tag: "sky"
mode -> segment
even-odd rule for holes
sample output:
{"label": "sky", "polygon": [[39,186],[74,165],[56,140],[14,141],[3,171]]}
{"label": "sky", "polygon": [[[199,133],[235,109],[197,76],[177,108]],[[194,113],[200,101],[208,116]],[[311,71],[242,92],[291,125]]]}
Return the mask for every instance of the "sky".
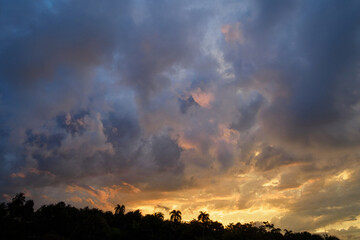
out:
{"label": "sky", "polygon": [[0,201],[9,201],[17,192],[23,192],[39,206],[60,201],[79,207],[89,206],[111,211],[116,204],[124,204],[128,210],[140,209],[144,214],[160,211],[166,213],[173,209],[182,210],[184,220],[191,220],[201,211],[210,212],[210,218],[227,224],[231,222],[270,221],[279,227],[296,231],[329,232],[345,239],[357,239],[360,235],[360,53],[360,1],[284,0],[259,1],[207,0],[106,1],[56,0],[22,1],[0,0]]}

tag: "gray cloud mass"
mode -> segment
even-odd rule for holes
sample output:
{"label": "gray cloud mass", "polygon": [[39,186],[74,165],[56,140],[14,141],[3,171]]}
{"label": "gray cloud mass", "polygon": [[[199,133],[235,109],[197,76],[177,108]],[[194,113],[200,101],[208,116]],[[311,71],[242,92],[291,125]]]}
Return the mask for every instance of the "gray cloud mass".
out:
{"label": "gray cloud mass", "polygon": [[[360,1],[325,1],[169,1],[13,1],[1,0],[0,8],[0,199],[5,200],[21,190],[41,204],[66,199],[73,204],[107,208],[121,200],[133,207],[151,205],[157,209],[187,208],[185,215],[201,210],[224,212],[263,209],[276,209],[278,215],[262,215],[282,227],[313,231],[326,227],[348,239],[355,239],[358,233],[359,200],[360,86]],[[220,220],[231,221],[222,214],[217,214]],[[240,217],[233,215],[232,221],[239,221]],[[257,220],[250,215],[246,215],[248,220]]]}

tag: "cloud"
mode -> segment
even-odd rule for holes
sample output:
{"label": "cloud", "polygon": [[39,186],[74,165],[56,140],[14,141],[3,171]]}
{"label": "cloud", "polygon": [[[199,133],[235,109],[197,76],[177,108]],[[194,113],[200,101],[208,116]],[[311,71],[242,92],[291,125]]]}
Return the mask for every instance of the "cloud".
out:
{"label": "cloud", "polygon": [[[244,20],[249,28],[244,30],[244,37],[255,44],[253,48],[238,46],[238,52],[243,54],[235,55],[229,52],[226,58],[231,61],[240,83],[249,85],[253,87],[269,82],[273,85],[262,90],[271,102],[262,112],[261,117],[264,128],[279,139],[284,139],[304,144],[314,144],[330,146],[350,146],[358,143],[357,128],[350,123],[357,120],[358,112],[355,107],[359,101],[356,93],[358,74],[357,68],[358,54],[355,49],[359,49],[357,38],[358,28],[355,23],[357,18],[356,12],[350,11],[358,4],[354,1],[341,6],[342,11],[337,11],[338,3],[334,2],[325,6],[320,5],[312,5],[307,2],[293,2],[289,3],[277,2],[267,3],[259,2],[259,11],[251,20]],[[246,80],[246,65],[252,63],[251,76],[255,77],[254,81]],[[256,74],[267,69],[278,72],[278,76],[274,75]],[[279,95],[279,89],[285,89],[285,94]],[[320,26],[324,29],[322,33],[317,32]],[[306,12],[308,17],[304,18],[300,14]],[[349,128],[354,128],[354,133],[350,133]],[[276,85],[280,87],[270,89]]]}
{"label": "cloud", "polygon": [[[257,147],[255,151],[251,156],[249,160],[250,164],[254,167],[254,169],[261,172],[270,171],[274,170],[277,171],[281,168],[286,167],[306,167],[314,161],[314,156],[310,154],[303,153],[299,153],[294,151],[285,150],[279,146],[272,145],[268,145],[263,143]],[[312,166],[308,168],[315,168]]]}
{"label": "cloud", "polygon": [[330,235],[338,236],[340,238],[347,239],[351,240],[356,239],[360,236],[359,229],[358,227],[348,227],[350,228],[338,230],[332,229],[328,231]]}
{"label": "cloud", "polygon": [[[132,208],[143,207],[147,212],[157,209],[184,209],[184,217],[190,219],[199,210],[214,211],[217,217],[225,221],[256,221],[273,219],[280,227],[289,226],[303,230],[316,230],[356,218],[360,214],[358,203],[358,148],[360,136],[359,121],[359,25],[358,2],[272,1],[178,2],[166,1],[109,1],[102,3],[93,1],[19,2],[1,1],[0,6],[5,11],[0,17],[0,192],[3,199],[24,190],[38,197],[39,204],[66,199],[79,206],[88,205],[110,209],[121,200]],[[266,219],[259,219],[251,213],[257,213]]]}
{"label": "cloud", "polygon": [[[265,101],[264,97],[259,93],[254,91],[247,95],[239,93],[238,96],[238,111],[239,113],[235,122],[230,125],[231,128],[241,131],[247,130],[253,126],[256,122],[256,118],[259,111]],[[241,95],[245,95],[245,97],[243,96]]]}
{"label": "cloud", "polygon": [[190,108],[192,106],[199,106],[199,105],[194,99],[192,96],[190,96],[186,99],[183,99],[179,98],[179,102],[180,108],[181,113],[185,114],[187,112],[188,108]]}
{"label": "cloud", "polygon": [[221,31],[224,35],[225,36],[225,40],[232,43],[236,42],[240,44],[243,44],[245,40],[243,35],[241,31],[241,24],[242,23],[238,22],[233,25],[227,24],[226,24],[221,27]]}

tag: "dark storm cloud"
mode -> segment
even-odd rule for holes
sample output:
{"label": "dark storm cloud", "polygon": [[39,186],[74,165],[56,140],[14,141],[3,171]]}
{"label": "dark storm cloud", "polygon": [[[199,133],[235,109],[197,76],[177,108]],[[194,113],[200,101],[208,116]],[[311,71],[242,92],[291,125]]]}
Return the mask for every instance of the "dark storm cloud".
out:
{"label": "dark storm cloud", "polygon": [[265,101],[264,97],[259,93],[257,92],[251,92],[245,99],[239,94],[238,106],[239,116],[236,117],[236,122],[231,124],[230,127],[239,131],[242,131],[247,130],[253,126],[256,122],[256,118],[259,111]]}
{"label": "dark storm cloud", "polygon": [[[124,181],[132,183],[146,182],[149,188],[164,189],[173,189],[181,186],[184,167],[180,159],[181,149],[176,141],[169,136],[167,131],[146,138],[140,134],[129,136],[129,134],[140,131],[137,125],[134,129],[112,131],[107,132],[111,135],[106,135],[106,131],[101,127],[102,123],[100,119],[90,114],[85,120],[85,131],[81,134],[74,134],[65,130],[60,134],[47,135],[43,133],[34,133],[30,130],[27,131],[27,137],[22,154],[23,160],[15,165],[4,174],[8,185],[1,189],[6,192],[13,192],[17,188],[21,186],[36,188],[52,185],[52,186],[77,184],[78,181],[85,181],[89,178],[101,177],[105,173],[113,176],[108,182],[98,181],[96,185],[105,186]],[[113,129],[122,123],[126,125],[129,119],[117,119],[110,115],[110,120],[106,120],[109,129]],[[163,178],[172,180],[162,182]]]}
{"label": "dark storm cloud", "polygon": [[[159,1],[153,3],[135,3],[111,1],[105,3],[72,1],[39,4],[35,7],[31,5],[27,8],[23,6],[17,10],[13,3],[3,2],[3,9],[11,9],[1,27],[8,30],[3,32],[1,50],[0,66],[1,79],[3,87],[1,93],[5,102],[10,102],[18,108],[18,115],[25,102],[29,109],[37,107],[37,112],[42,115],[51,113],[57,114],[50,110],[55,105],[64,112],[72,110],[77,107],[86,107],[93,83],[92,78],[96,67],[103,66],[114,70],[118,77],[118,82],[125,83],[135,89],[139,97],[146,106],[147,99],[159,90],[169,86],[170,80],[166,74],[175,65],[189,65],[195,56],[203,34],[200,25],[207,14],[200,10],[187,10],[183,4],[173,5],[166,1]],[[145,9],[144,19],[140,19],[133,13],[139,4]],[[28,21],[17,21],[13,15],[20,15]],[[61,94],[57,91],[61,87]]]}
{"label": "dark storm cloud", "polygon": [[154,136],[153,140],[152,149],[154,156],[156,162],[160,170],[161,171],[178,172],[182,172],[184,167],[183,165],[179,160],[182,149],[179,147],[177,142],[173,140],[167,135],[162,135],[158,136]]}
{"label": "dark storm cloud", "polygon": [[190,108],[192,106],[199,106],[199,105],[194,99],[192,96],[188,96],[190,97],[184,99],[180,98],[178,99],[181,113],[185,114],[187,112],[188,108]]}
{"label": "dark storm cloud", "polygon": [[59,127],[65,129],[67,133],[75,134],[75,133],[79,134],[83,133],[86,129],[84,118],[85,116],[89,114],[89,112],[84,110],[82,110],[77,113],[72,115],[70,113],[68,114],[62,114],[58,116],[57,116],[56,120]]}
{"label": "dark storm cloud", "polygon": [[124,81],[131,86],[135,87],[138,91],[140,99],[145,103],[155,92],[164,88],[170,85],[170,81],[169,77],[165,75],[174,65],[183,66],[189,66],[193,58],[200,54],[199,49],[200,40],[199,36],[203,35],[205,30],[202,26],[207,13],[201,10],[187,11],[185,5],[177,2],[165,1],[160,1],[155,4],[152,2],[147,2],[148,17],[143,22],[136,26],[138,30],[129,41],[128,47],[123,53],[126,61],[120,63],[119,68],[123,73]]}
{"label": "dark storm cloud", "polygon": [[[259,10],[254,12],[254,20],[244,20],[241,30],[245,40],[243,47],[239,43],[238,50],[240,54],[228,53],[228,59],[233,62],[234,69],[242,83],[253,86],[266,86],[262,89],[271,99],[271,105],[262,112],[263,124],[268,131],[282,138],[293,141],[310,144],[316,143],[333,146],[357,144],[360,140],[356,126],[350,134],[351,121],[356,119],[359,113],[355,106],[359,101],[359,94],[357,90],[359,86],[358,64],[359,58],[359,16],[356,11],[359,7],[359,3],[355,1],[342,2],[338,1],[321,1],[314,4],[309,1],[302,2],[288,1],[257,1]],[[255,79],[249,82],[244,76],[246,62],[251,62],[253,67],[251,73]],[[266,69],[277,72],[276,76],[262,72]],[[246,41],[254,44],[254,48],[248,48]]]}
{"label": "dark storm cloud", "polygon": [[61,141],[66,137],[62,134],[55,134],[48,136],[42,133],[37,134],[33,133],[31,129],[30,129],[26,131],[26,139],[24,144],[33,147],[45,148],[45,149],[49,150],[60,147],[61,145]]}
{"label": "dark storm cloud", "polygon": [[[74,1],[51,2],[47,1],[37,3],[2,1],[1,6],[6,21],[1,21],[1,43],[0,64],[1,86],[0,93],[3,102],[2,109],[8,116],[8,127],[19,131],[18,126],[28,128],[41,126],[45,121],[65,112],[76,111],[80,108],[86,108],[89,101],[93,83],[94,68],[112,61],[112,56],[121,33],[127,30],[126,18],[121,20],[122,24],[117,24],[120,17],[129,18],[125,13],[130,5],[124,1],[120,3],[110,2],[98,5],[95,1],[86,2]],[[16,137],[20,138],[22,134],[18,133]],[[113,30],[116,25],[118,31]]]}
{"label": "dark storm cloud", "polygon": [[104,132],[107,137],[107,141],[113,145],[115,151],[121,152],[125,152],[127,148],[131,148],[131,146],[141,135],[141,131],[137,117],[132,114],[128,112],[122,107],[118,107],[115,111],[110,111],[107,118],[103,121],[104,125]]}
{"label": "dark storm cloud", "polygon": [[[1,41],[0,50],[1,112],[5,115],[1,119],[1,131],[5,132],[1,147],[2,172],[7,172],[6,180],[8,187],[2,191],[10,191],[12,183],[18,186],[44,186],[35,178],[46,173],[53,174],[51,184],[70,184],[90,176],[99,176],[105,173],[119,174],[118,182],[122,177],[134,182],[149,182],[151,188],[152,175],[158,172],[172,172],[163,177],[174,180],[169,186],[177,186],[184,169],[183,163],[179,160],[182,149],[168,134],[160,132],[146,137],[139,122],[138,109],[134,98],[124,92],[119,86],[130,86],[129,92],[133,91],[140,103],[151,110],[153,102],[147,100],[157,92],[166,88],[171,83],[168,73],[172,71],[172,67],[189,65],[199,52],[198,48],[205,30],[200,27],[207,14],[199,9],[188,9],[184,4],[165,1],[149,2],[110,1],[102,3],[94,1],[64,1],[58,2],[46,1],[38,3],[1,1]],[[158,189],[164,184],[160,178],[155,184]],[[20,149],[18,154],[12,153],[13,149]],[[136,180],[138,172],[143,176]],[[103,70],[110,76],[101,75]],[[15,188],[11,192],[20,190]]]}
{"label": "dark storm cloud", "polygon": [[272,146],[264,146],[261,148],[261,152],[254,158],[255,160],[254,166],[258,169],[262,171],[267,171],[275,168],[275,169],[287,164],[294,163],[304,162],[306,160],[304,159],[287,152],[280,148]]}
{"label": "dark storm cloud", "polygon": [[[120,18],[115,16],[115,12],[111,10],[110,6],[116,5],[117,12],[118,16],[123,16],[129,5],[124,1],[118,4],[115,2],[100,4],[100,6],[94,2],[90,1],[85,5],[80,1],[74,2],[70,1],[58,2],[51,2],[51,7],[43,3],[33,4],[25,3],[25,4],[2,1],[2,9],[10,9],[6,18],[8,21],[2,22],[2,28],[8,30],[2,33],[1,58],[1,65],[0,72],[2,76],[2,81],[20,86],[22,85],[28,88],[36,81],[50,81],[58,74],[65,71],[81,73],[105,61],[109,61],[117,40],[119,32],[124,31],[125,24],[118,24],[119,31],[113,31],[112,28]],[[19,20],[15,20],[16,16],[21,16]],[[104,13],[105,9],[111,11]]]}
{"label": "dark storm cloud", "polygon": [[217,149],[217,158],[221,165],[221,168],[222,170],[226,170],[230,168],[233,164],[234,160],[234,151],[231,147],[231,145],[226,143],[227,142],[220,142],[220,143]]}

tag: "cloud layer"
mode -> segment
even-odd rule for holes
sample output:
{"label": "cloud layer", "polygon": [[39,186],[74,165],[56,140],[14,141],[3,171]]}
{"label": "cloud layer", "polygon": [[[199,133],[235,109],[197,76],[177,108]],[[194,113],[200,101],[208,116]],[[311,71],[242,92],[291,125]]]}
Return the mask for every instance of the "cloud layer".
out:
{"label": "cloud layer", "polygon": [[81,1],[0,1],[0,36],[0,192],[4,201],[18,191],[22,191],[41,203],[64,200],[79,206],[89,205],[109,210],[118,202],[145,211],[180,208],[190,220],[200,209],[213,212],[216,219],[224,222],[270,220],[285,228],[314,231],[331,228],[350,239],[358,233],[357,218],[360,214],[359,190],[360,98],[360,52],[359,1],[353,1],[206,1]]}

